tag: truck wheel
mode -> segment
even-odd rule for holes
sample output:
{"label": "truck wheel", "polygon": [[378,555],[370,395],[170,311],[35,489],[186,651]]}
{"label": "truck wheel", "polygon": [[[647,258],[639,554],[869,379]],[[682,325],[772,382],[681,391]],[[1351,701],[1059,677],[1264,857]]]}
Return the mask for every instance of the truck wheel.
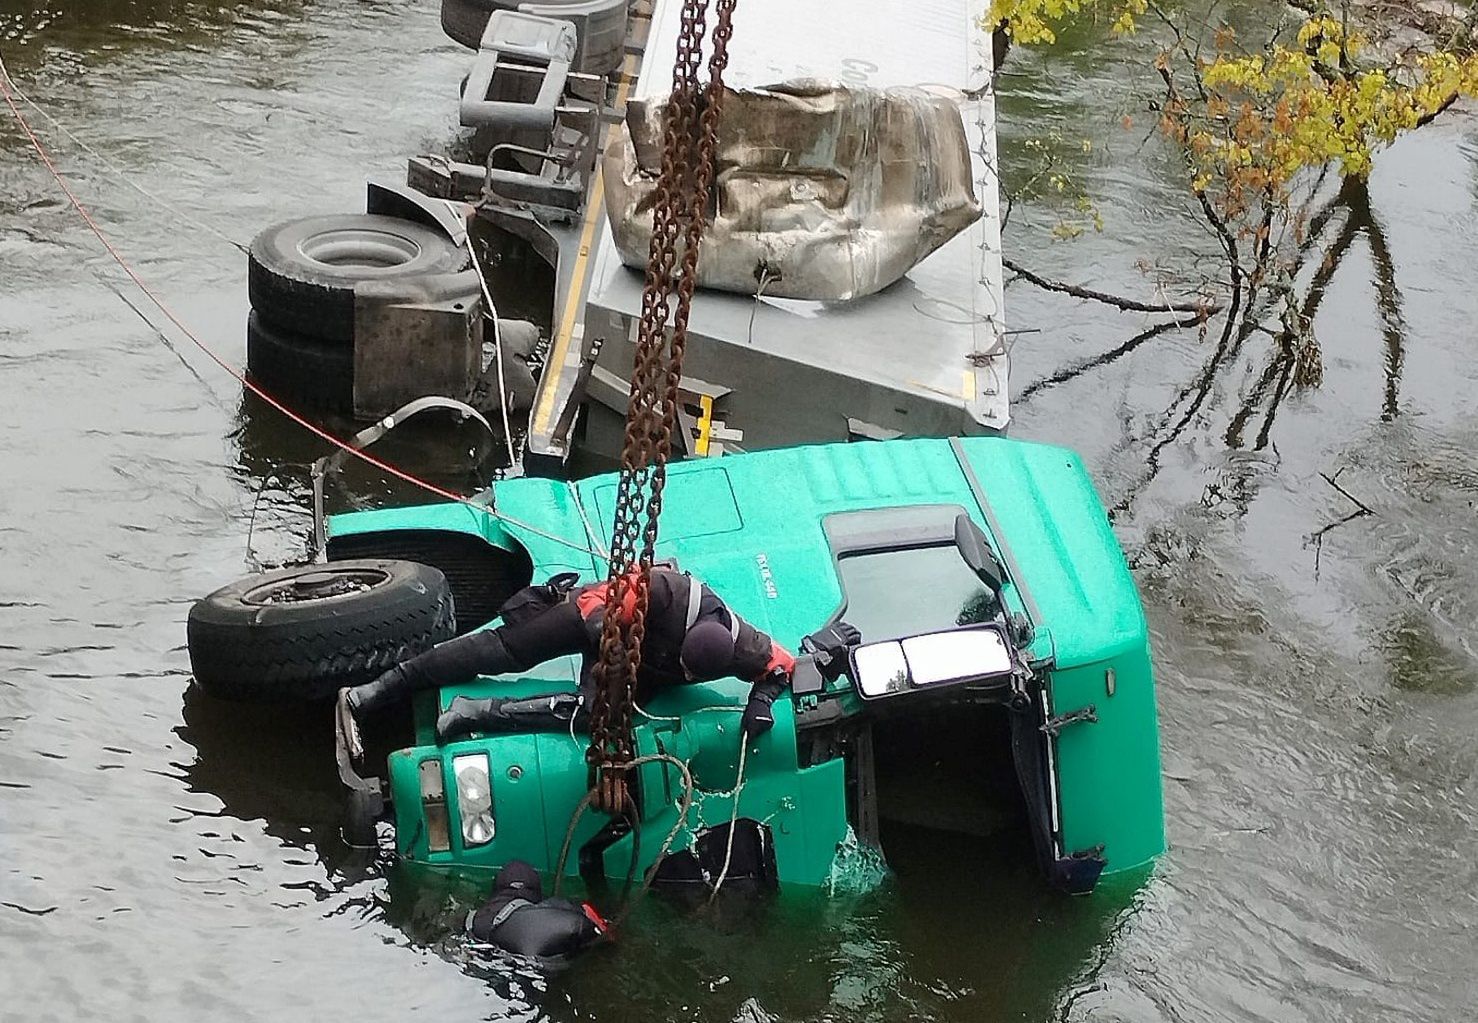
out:
{"label": "truck wheel", "polygon": [[259,232],[250,246],[248,283],[251,306],[264,319],[283,330],[327,341],[351,342],[354,328],[355,286],[361,282],[457,272],[468,266],[469,253],[442,233],[416,223],[394,217],[364,214],[316,217],[282,222]]}
{"label": "truck wheel", "polygon": [[256,702],[297,702],[329,699],[341,688],[372,680],[388,668],[456,634],[452,595],[441,571],[415,562],[370,559],[293,567],[246,577],[196,601],[187,618],[187,644],[196,683],[202,691],[226,699]]}
{"label": "truck wheel", "polygon": [[353,381],[354,355],[352,347],[335,342],[326,342],[274,329],[253,310],[247,320],[247,367],[250,378],[272,396],[292,406],[304,406],[348,415],[353,413]]}
{"label": "truck wheel", "polygon": [[[491,13],[500,9],[517,10],[530,0],[442,0],[441,11],[441,24],[446,35],[463,46],[475,50],[480,49],[481,40]],[[581,3],[586,0],[537,0],[541,6],[558,6]]]}
{"label": "truck wheel", "polygon": [[441,23],[444,33],[450,38],[465,47],[475,50],[480,49],[480,41],[489,19],[490,9],[471,0],[442,0],[441,11]]}

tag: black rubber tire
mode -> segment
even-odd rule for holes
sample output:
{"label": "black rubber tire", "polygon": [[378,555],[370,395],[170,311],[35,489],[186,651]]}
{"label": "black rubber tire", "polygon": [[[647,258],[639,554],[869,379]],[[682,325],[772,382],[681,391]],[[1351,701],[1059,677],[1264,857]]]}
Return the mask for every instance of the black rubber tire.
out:
{"label": "black rubber tire", "polygon": [[360,214],[316,217],[286,221],[264,229],[253,240],[250,249],[248,284],[251,307],[278,329],[327,341],[352,342],[354,326],[354,287],[358,282],[458,272],[468,266],[469,253],[443,233],[410,221],[381,215]]}
{"label": "black rubber tire", "polygon": [[[438,569],[408,561],[369,559],[292,567],[248,577],[216,591],[193,604],[187,620],[187,642],[196,684],[202,691],[224,699],[254,702],[301,702],[331,699],[340,687],[368,682],[389,668],[456,634],[453,600],[446,578]],[[360,580],[366,588],[324,596],[294,595],[295,599],[263,602],[263,594],[287,591],[295,580],[300,588],[313,584],[312,575],[327,581]]]}
{"label": "black rubber tire", "polygon": [[[441,0],[441,24],[444,32],[447,36],[465,47],[475,50],[480,49],[481,39],[491,13],[497,10],[515,10],[528,0]],[[541,4],[557,5],[561,0],[538,0]],[[583,0],[567,0],[572,4]]]}
{"label": "black rubber tire", "polygon": [[472,0],[442,0],[441,11],[441,23],[444,33],[451,39],[465,47],[475,50],[479,49],[482,35],[489,19],[490,9]]}
{"label": "black rubber tire", "polygon": [[293,407],[305,407],[348,415],[353,413],[353,382],[354,360],[353,348],[336,342],[325,342],[275,329],[252,310],[247,320],[247,368],[250,379],[274,397]]}

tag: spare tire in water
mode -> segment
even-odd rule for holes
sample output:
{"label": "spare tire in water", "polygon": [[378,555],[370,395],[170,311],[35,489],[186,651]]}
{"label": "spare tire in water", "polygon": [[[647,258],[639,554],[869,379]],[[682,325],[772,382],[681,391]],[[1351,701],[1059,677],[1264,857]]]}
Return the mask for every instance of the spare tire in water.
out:
{"label": "spare tire in water", "polygon": [[250,248],[248,285],[251,305],[263,318],[281,329],[326,340],[349,342],[353,340],[356,283],[458,272],[467,266],[470,254],[446,235],[411,221],[380,215],[363,214],[316,217],[283,222],[266,228],[254,238]]}
{"label": "spare tire in water", "polygon": [[250,379],[273,397],[291,406],[309,407],[348,415],[353,413],[353,380],[354,358],[353,348],[334,341],[324,341],[275,329],[254,311],[247,315],[247,367]]}
{"label": "spare tire in water", "polygon": [[407,561],[368,559],[292,567],[247,577],[196,601],[187,618],[187,641],[194,678],[201,690],[224,699],[260,702],[290,702],[328,699],[340,688],[369,681],[396,664],[455,634],[453,599],[444,575],[435,568]]}

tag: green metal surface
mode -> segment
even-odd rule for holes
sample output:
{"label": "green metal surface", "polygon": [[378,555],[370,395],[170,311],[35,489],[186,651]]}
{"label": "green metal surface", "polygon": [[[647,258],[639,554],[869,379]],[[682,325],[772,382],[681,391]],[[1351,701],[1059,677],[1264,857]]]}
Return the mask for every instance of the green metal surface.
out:
{"label": "green metal surface", "polygon": [[[1055,743],[1063,851],[1103,847],[1109,873],[1138,867],[1164,849],[1157,727],[1146,623],[1134,584],[1089,478],[1075,454],[1058,447],[984,436],[955,442],[927,439],[800,447],[671,465],[658,552],[707,581],[743,616],[790,648],[843,611],[843,592],[823,523],[836,513],[925,505],[955,505],[966,509],[1018,575],[1003,595],[1008,612],[1029,614],[1037,631],[1025,654],[1046,679],[1052,714],[1094,706],[1099,721],[1066,726]],[[567,735],[499,736],[436,747],[429,713],[420,712],[417,747],[393,755],[390,765],[401,852],[412,860],[492,867],[516,856],[552,870],[573,809],[585,788],[584,743]],[[523,478],[496,484],[496,506],[505,519],[450,504],[350,514],[331,519],[332,534],[436,528],[472,533],[499,547],[523,546],[533,562],[535,579],[572,569],[591,579],[603,577],[606,565],[593,551],[605,549],[616,483],[614,475],[575,482]],[[782,881],[820,885],[847,830],[842,760],[799,769],[791,708],[782,706],[773,731],[752,745],[739,814],[771,824]],[[646,711],[682,721],[645,721],[637,731],[642,752],[664,749],[692,762],[698,793],[696,816],[674,845],[685,848],[695,828],[727,821],[738,751],[734,714],[707,708],[740,705],[748,687],[734,680],[663,692]],[[429,854],[418,818],[416,766],[421,760],[481,749],[491,756],[497,837],[485,847],[461,850],[454,805],[452,851]],[[639,867],[655,856],[675,817],[680,778],[672,767],[652,765],[643,772],[644,812]],[[574,687],[574,659],[539,669],[538,680],[486,681],[441,693],[441,706],[457,695],[513,695]],[[622,878],[631,863],[630,835],[605,851],[606,873]],[[577,847],[597,832],[604,821],[588,813],[575,832]],[[447,802],[454,804],[455,784],[446,766]],[[858,713],[859,701],[848,696],[843,712]],[[928,596],[899,592],[902,601]],[[977,480],[990,513],[975,494]]]}
{"label": "green metal surface", "polygon": [[[1022,442],[962,442],[1030,592],[1038,604],[1055,660],[1049,689],[1053,714],[1063,715],[1093,705],[1099,722],[1072,726],[1062,732],[1057,745],[1063,845],[1068,852],[1103,845],[1109,872],[1132,868],[1161,853],[1165,845],[1157,720],[1146,620],[1133,581],[1100,502],[1077,455],[1065,449]],[[1113,678],[1113,695],[1109,696],[1109,671]]]}
{"label": "green metal surface", "polygon": [[[408,859],[438,865],[492,869],[516,857],[551,872],[556,866],[573,815],[586,790],[585,737],[549,732],[471,739],[440,746],[430,742],[391,754],[391,798],[399,810],[398,851]],[[770,824],[782,883],[823,884],[847,827],[841,760],[802,770],[798,767],[793,716],[783,701],[776,709],[776,728],[749,744],[742,787],[738,793],[740,816]],[[748,689],[736,681],[673,688],[654,699],[637,731],[638,755],[666,753],[688,764],[693,783],[691,810],[670,848],[687,849],[698,831],[730,820],[739,765],[738,720]],[[657,857],[677,821],[686,783],[681,771],[671,763],[653,763],[641,767],[641,841],[633,862],[633,834],[610,844],[603,856],[608,876],[624,877],[634,864],[643,872]],[[451,765],[453,758],[466,753],[487,753],[497,832],[490,843],[472,846],[463,843]],[[419,819],[419,767],[424,760],[440,764],[451,819],[451,848],[443,853],[429,850],[425,829],[405,822]],[[574,688],[572,679],[546,679],[511,682],[483,681],[442,691],[443,706],[457,695],[528,694]],[[595,836],[607,819],[591,811],[577,823],[571,846],[576,850]],[[564,872],[574,875],[580,866],[573,853]]]}

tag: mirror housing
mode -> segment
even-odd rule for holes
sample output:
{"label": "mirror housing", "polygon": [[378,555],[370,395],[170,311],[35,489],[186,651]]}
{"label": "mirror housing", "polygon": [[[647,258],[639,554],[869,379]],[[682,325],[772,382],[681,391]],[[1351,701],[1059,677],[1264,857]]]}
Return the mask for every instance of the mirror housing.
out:
{"label": "mirror housing", "polygon": [[954,521],[954,542],[965,562],[987,587],[999,599],[1006,578],[1004,569],[996,557],[984,533],[967,513],[961,512]]}
{"label": "mirror housing", "polygon": [[911,692],[939,690],[961,684],[1006,686],[1014,676],[1017,664],[1013,649],[1003,628],[995,623],[924,634],[857,646],[850,651],[850,673],[859,695],[865,700],[891,697]]}

